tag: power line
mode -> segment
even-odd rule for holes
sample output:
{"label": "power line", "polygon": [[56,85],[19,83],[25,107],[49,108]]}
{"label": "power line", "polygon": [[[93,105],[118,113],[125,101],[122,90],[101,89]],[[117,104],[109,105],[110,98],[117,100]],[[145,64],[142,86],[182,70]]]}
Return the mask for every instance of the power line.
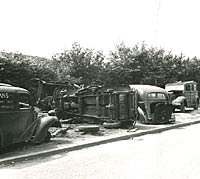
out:
{"label": "power line", "polygon": [[155,31],[154,41],[156,42],[157,40],[158,31],[159,21],[159,15],[161,4],[161,0],[159,0],[158,3],[158,5],[156,14],[156,18]]}

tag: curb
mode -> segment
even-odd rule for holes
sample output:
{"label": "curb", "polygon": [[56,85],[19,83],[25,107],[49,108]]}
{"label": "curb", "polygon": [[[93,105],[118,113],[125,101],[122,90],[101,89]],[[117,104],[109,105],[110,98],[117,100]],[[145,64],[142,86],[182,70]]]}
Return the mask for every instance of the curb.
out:
{"label": "curb", "polygon": [[98,141],[81,144],[76,145],[72,146],[68,146],[62,147],[56,149],[52,149],[44,151],[23,155],[13,157],[3,158],[5,159],[0,159],[0,165],[9,164],[13,164],[17,162],[30,160],[35,158],[46,157],[51,155],[55,155],[55,154],[68,152],[78,150],[85,148],[91,147],[103,144],[114,142],[122,140],[126,140],[131,138],[136,137],[142,136],[147,134],[151,134],[158,133],[172,129],[191,125],[200,123],[200,119],[195,121],[183,123],[174,124],[169,126],[165,126],[160,128],[145,130],[147,131],[141,131],[130,134],[128,134],[120,136],[111,137],[107,139],[100,140]]}

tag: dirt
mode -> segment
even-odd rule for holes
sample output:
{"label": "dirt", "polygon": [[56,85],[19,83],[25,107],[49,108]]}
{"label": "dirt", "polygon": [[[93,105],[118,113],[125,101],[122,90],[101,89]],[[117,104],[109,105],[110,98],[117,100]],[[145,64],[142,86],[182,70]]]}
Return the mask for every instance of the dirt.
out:
{"label": "dirt", "polygon": [[[52,135],[52,139],[48,142],[40,145],[35,145],[28,143],[17,144],[5,149],[3,153],[0,156],[1,159],[18,155],[22,155],[34,152],[39,152],[43,150],[55,149],[61,146],[66,145],[72,145],[81,143],[87,141],[87,142],[92,141],[99,139],[103,139],[110,136],[116,136],[126,134],[129,132],[142,131],[144,131],[148,129],[158,128],[161,126],[165,126],[163,125],[146,125],[138,123],[137,122],[135,126],[132,130],[124,129],[116,128],[118,129],[109,129],[105,128],[102,126],[99,127],[99,131],[95,132],[82,132],[77,129],[81,125],[87,125],[85,124],[62,124],[62,128],[58,128],[54,127],[50,128],[50,131]],[[181,113],[177,110],[175,114],[176,118],[176,122],[174,123],[180,123],[193,121],[199,119],[200,119],[200,110],[190,111],[192,110],[187,110],[186,113]],[[172,125],[170,124],[165,124],[168,125]],[[42,114],[40,115],[44,115],[46,114]]]}

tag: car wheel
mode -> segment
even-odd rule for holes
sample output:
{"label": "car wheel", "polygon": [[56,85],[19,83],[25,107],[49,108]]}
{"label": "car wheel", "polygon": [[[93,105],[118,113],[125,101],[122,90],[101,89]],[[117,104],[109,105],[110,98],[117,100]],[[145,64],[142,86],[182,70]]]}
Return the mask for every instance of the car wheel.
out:
{"label": "car wheel", "polygon": [[135,126],[136,121],[132,121],[126,120],[128,121],[122,121],[120,122],[120,126],[119,127],[123,129],[127,129],[132,128]]}
{"label": "car wheel", "polygon": [[51,138],[51,134],[48,130],[47,135],[45,138],[45,142],[49,142]]}
{"label": "car wheel", "polygon": [[78,129],[80,132],[89,133],[94,133],[99,131],[100,127],[96,125],[82,125],[84,126],[79,126]]}
{"label": "car wheel", "polygon": [[198,108],[198,104],[199,106],[198,101],[195,102],[194,110],[197,110]]}
{"label": "car wheel", "polygon": [[104,128],[111,128],[109,129],[115,128],[119,128],[121,124],[121,122],[117,121],[119,122],[104,122],[103,125]]}
{"label": "car wheel", "polygon": [[181,112],[185,112],[185,105],[183,101],[181,104],[181,107],[180,108]]}

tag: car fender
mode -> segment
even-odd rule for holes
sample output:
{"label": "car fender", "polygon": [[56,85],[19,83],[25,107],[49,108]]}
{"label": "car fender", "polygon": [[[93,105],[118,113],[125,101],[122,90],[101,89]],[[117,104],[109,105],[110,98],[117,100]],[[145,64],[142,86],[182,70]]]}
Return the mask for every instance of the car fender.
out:
{"label": "car fender", "polygon": [[139,113],[138,117],[139,121],[141,121],[142,123],[146,123],[144,122],[148,119],[147,118],[144,112],[141,107],[138,106],[138,115]]}
{"label": "car fender", "polygon": [[172,101],[172,104],[175,105],[182,105],[180,104],[186,100],[187,99],[183,96],[180,96],[178,97]]}
{"label": "car fender", "polygon": [[46,137],[47,137],[49,128],[56,122],[58,121],[58,118],[54,116],[46,116],[42,118],[41,118],[37,127],[36,127],[33,139],[30,141],[33,143],[39,144],[45,141]]}

